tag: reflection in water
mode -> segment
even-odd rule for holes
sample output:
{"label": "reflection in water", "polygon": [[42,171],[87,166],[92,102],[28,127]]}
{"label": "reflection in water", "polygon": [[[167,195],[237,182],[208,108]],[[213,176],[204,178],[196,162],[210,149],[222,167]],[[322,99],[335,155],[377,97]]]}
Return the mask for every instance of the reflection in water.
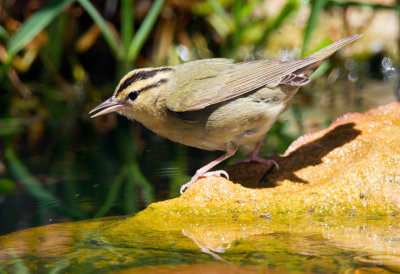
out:
{"label": "reflection in water", "polygon": [[[147,223],[138,222],[136,217],[58,224],[26,230],[0,237],[0,264],[6,272],[16,268],[33,269],[39,272],[60,271],[78,273],[99,271],[104,272],[119,270],[143,271],[158,270],[178,270],[182,267],[189,271],[190,267],[206,269],[231,269],[234,265],[238,270],[254,272],[261,271],[285,272],[290,271],[317,272],[334,272],[347,271],[354,274],[358,269],[380,271],[400,271],[399,217],[392,216],[372,217],[341,217],[331,218],[327,217],[315,218],[310,216],[294,217],[283,216],[274,216],[266,220],[257,216],[252,220],[240,220],[238,216],[231,219],[224,218],[206,219],[194,216],[191,224],[178,224],[167,221],[155,230],[153,222]],[[229,268],[220,267],[215,265],[223,265]]]}
{"label": "reflection in water", "polygon": [[[190,238],[201,250],[203,252],[207,254],[209,254],[215,259],[218,261],[223,262],[228,264],[232,264],[231,263],[225,260],[218,255],[213,252],[221,253],[224,253],[226,248],[227,250],[230,246],[230,244],[229,244],[226,246],[223,244],[216,247],[212,246],[207,246],[207,243],[201,243],[198,241],[193,237],[185,232],[183,228],[182,231],[183,235],[184,235]],[[222,242],[224,241],[224,238],[221,238]]]}

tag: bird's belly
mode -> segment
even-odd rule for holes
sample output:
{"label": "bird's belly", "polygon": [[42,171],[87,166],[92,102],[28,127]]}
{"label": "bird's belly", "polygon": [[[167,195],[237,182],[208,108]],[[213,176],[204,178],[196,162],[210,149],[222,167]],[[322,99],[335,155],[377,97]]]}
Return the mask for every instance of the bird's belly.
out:
{"label": "bird's belly", "polygon": [[175,142],[194,147],[206,150],[230,150],[236,146],[256,143],[266,134],[281,112],[285,109],[286,105],[282,100],[272,100],[270,96],[264,101],[265,96],[244,96],[228,102],[225,102],[212,108],[180,114],[168,113],[174,117],[169,119],[175,122],[168,123],[160,122],[157,126],[150,124],[142,123],[154,132]]}
{"label": "bird's belly", "polygon": [[209,114],[208,118],[204,122],[204,127],[198,134],[197,142],[190,145],[200,148],[211,150],[228,150],[237,145],[253,144],[260,140],[269,130],[279,115],[285,108],[284,104],[277,102],[254,101],[253,98],[243,97],[228,103],[219,107]]}
{"label": "bird's belly", "polygon": [[242,113],[239,110],[238,117],[233,116],[232,119],[237,121],[237,123],[233,122],[228,122],[229,127],[225,129],[221,129],[221,134],[226,137],[226,141],[234,142],[238,145],[242,145],[251,144],[255,143],[262,139],[269,130],[274,123],[281,112],[283,111],[284,107],[282,104],[268,104],[257,102],[256,103],[248,104],[248,109]]}

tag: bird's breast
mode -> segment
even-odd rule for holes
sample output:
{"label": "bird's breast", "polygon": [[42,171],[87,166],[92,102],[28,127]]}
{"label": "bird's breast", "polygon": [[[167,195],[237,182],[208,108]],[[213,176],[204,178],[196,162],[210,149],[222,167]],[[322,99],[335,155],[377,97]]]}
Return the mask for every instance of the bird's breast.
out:
{"label": "bird's breast", "polygon": [[268,89],[246,96],[242,96],[228,102],[224,102],[196,111],[178,113],[165,109],[157,111],[150,120],[148,114],[138,115],[136,119],[149,129],[158,134],[175,142],[194,147],[207,150],[228,150],[232,147],[232,143],[239,145],[253,144],[262,138],[268,131],[279,115],[286,108],[286,103],[284,99],[287,96],[279,90],[273,90]]}

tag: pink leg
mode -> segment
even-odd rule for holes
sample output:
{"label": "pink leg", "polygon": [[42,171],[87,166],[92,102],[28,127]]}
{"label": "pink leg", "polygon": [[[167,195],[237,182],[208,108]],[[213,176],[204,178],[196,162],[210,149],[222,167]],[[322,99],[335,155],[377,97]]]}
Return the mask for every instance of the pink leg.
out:
{"label": "pink leg", "polygon": [[277,163],[273,160],[269,159],[265,159],[258,156],[259,155],[259,151],[261,147],[263,139],[259,140],[261,141],[258,141],[255,148],[249,157],[245,159],[237,161],[236,163],[241,163],[253,161],[261,163],[268,165],[275,165],[278,170],[279,168],[279,167]]}
{"label": "pink leg", "polygon": [[229,179],[228,173],[224,170],[220,170],[209,172],[208,171],[221,162],[235,154],[236,150],[237,152],[237,146],[235,149],[229,152],[227,152],[221,156],[214,160],[208,164],[197,170],[196,174],[192,177],[190,181],[182,186],[180,190],[181,195],[191,184],[197,180],[202,177],[215,176],[219,176],[223,175],[227,178]]}

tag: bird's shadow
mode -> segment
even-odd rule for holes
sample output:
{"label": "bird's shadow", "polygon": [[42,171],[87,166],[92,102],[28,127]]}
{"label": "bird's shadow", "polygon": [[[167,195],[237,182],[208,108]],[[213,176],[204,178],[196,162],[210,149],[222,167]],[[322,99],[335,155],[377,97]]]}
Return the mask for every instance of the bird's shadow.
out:
{"label": "bird's shadow", "polygon": [[357,136],[361,134],[360,130],[356,129],[354,123],[345,123],[337,126],[319,138],[305,144],[299,147],[285,156],[276,156],[267,158],[276,161],[280,168],[269,167],[263,164],[253,162],[234,165],[224,168],[229,174],[232,181],[239,183],[246,187],[255,188],[276,187],[278,182],[287,179],[294,182],[306,184],[310,182],[296,176],[295,172],[309,166],[315,166],[321,164],[323,157],[333,150],[342,146],[354,140]]}

